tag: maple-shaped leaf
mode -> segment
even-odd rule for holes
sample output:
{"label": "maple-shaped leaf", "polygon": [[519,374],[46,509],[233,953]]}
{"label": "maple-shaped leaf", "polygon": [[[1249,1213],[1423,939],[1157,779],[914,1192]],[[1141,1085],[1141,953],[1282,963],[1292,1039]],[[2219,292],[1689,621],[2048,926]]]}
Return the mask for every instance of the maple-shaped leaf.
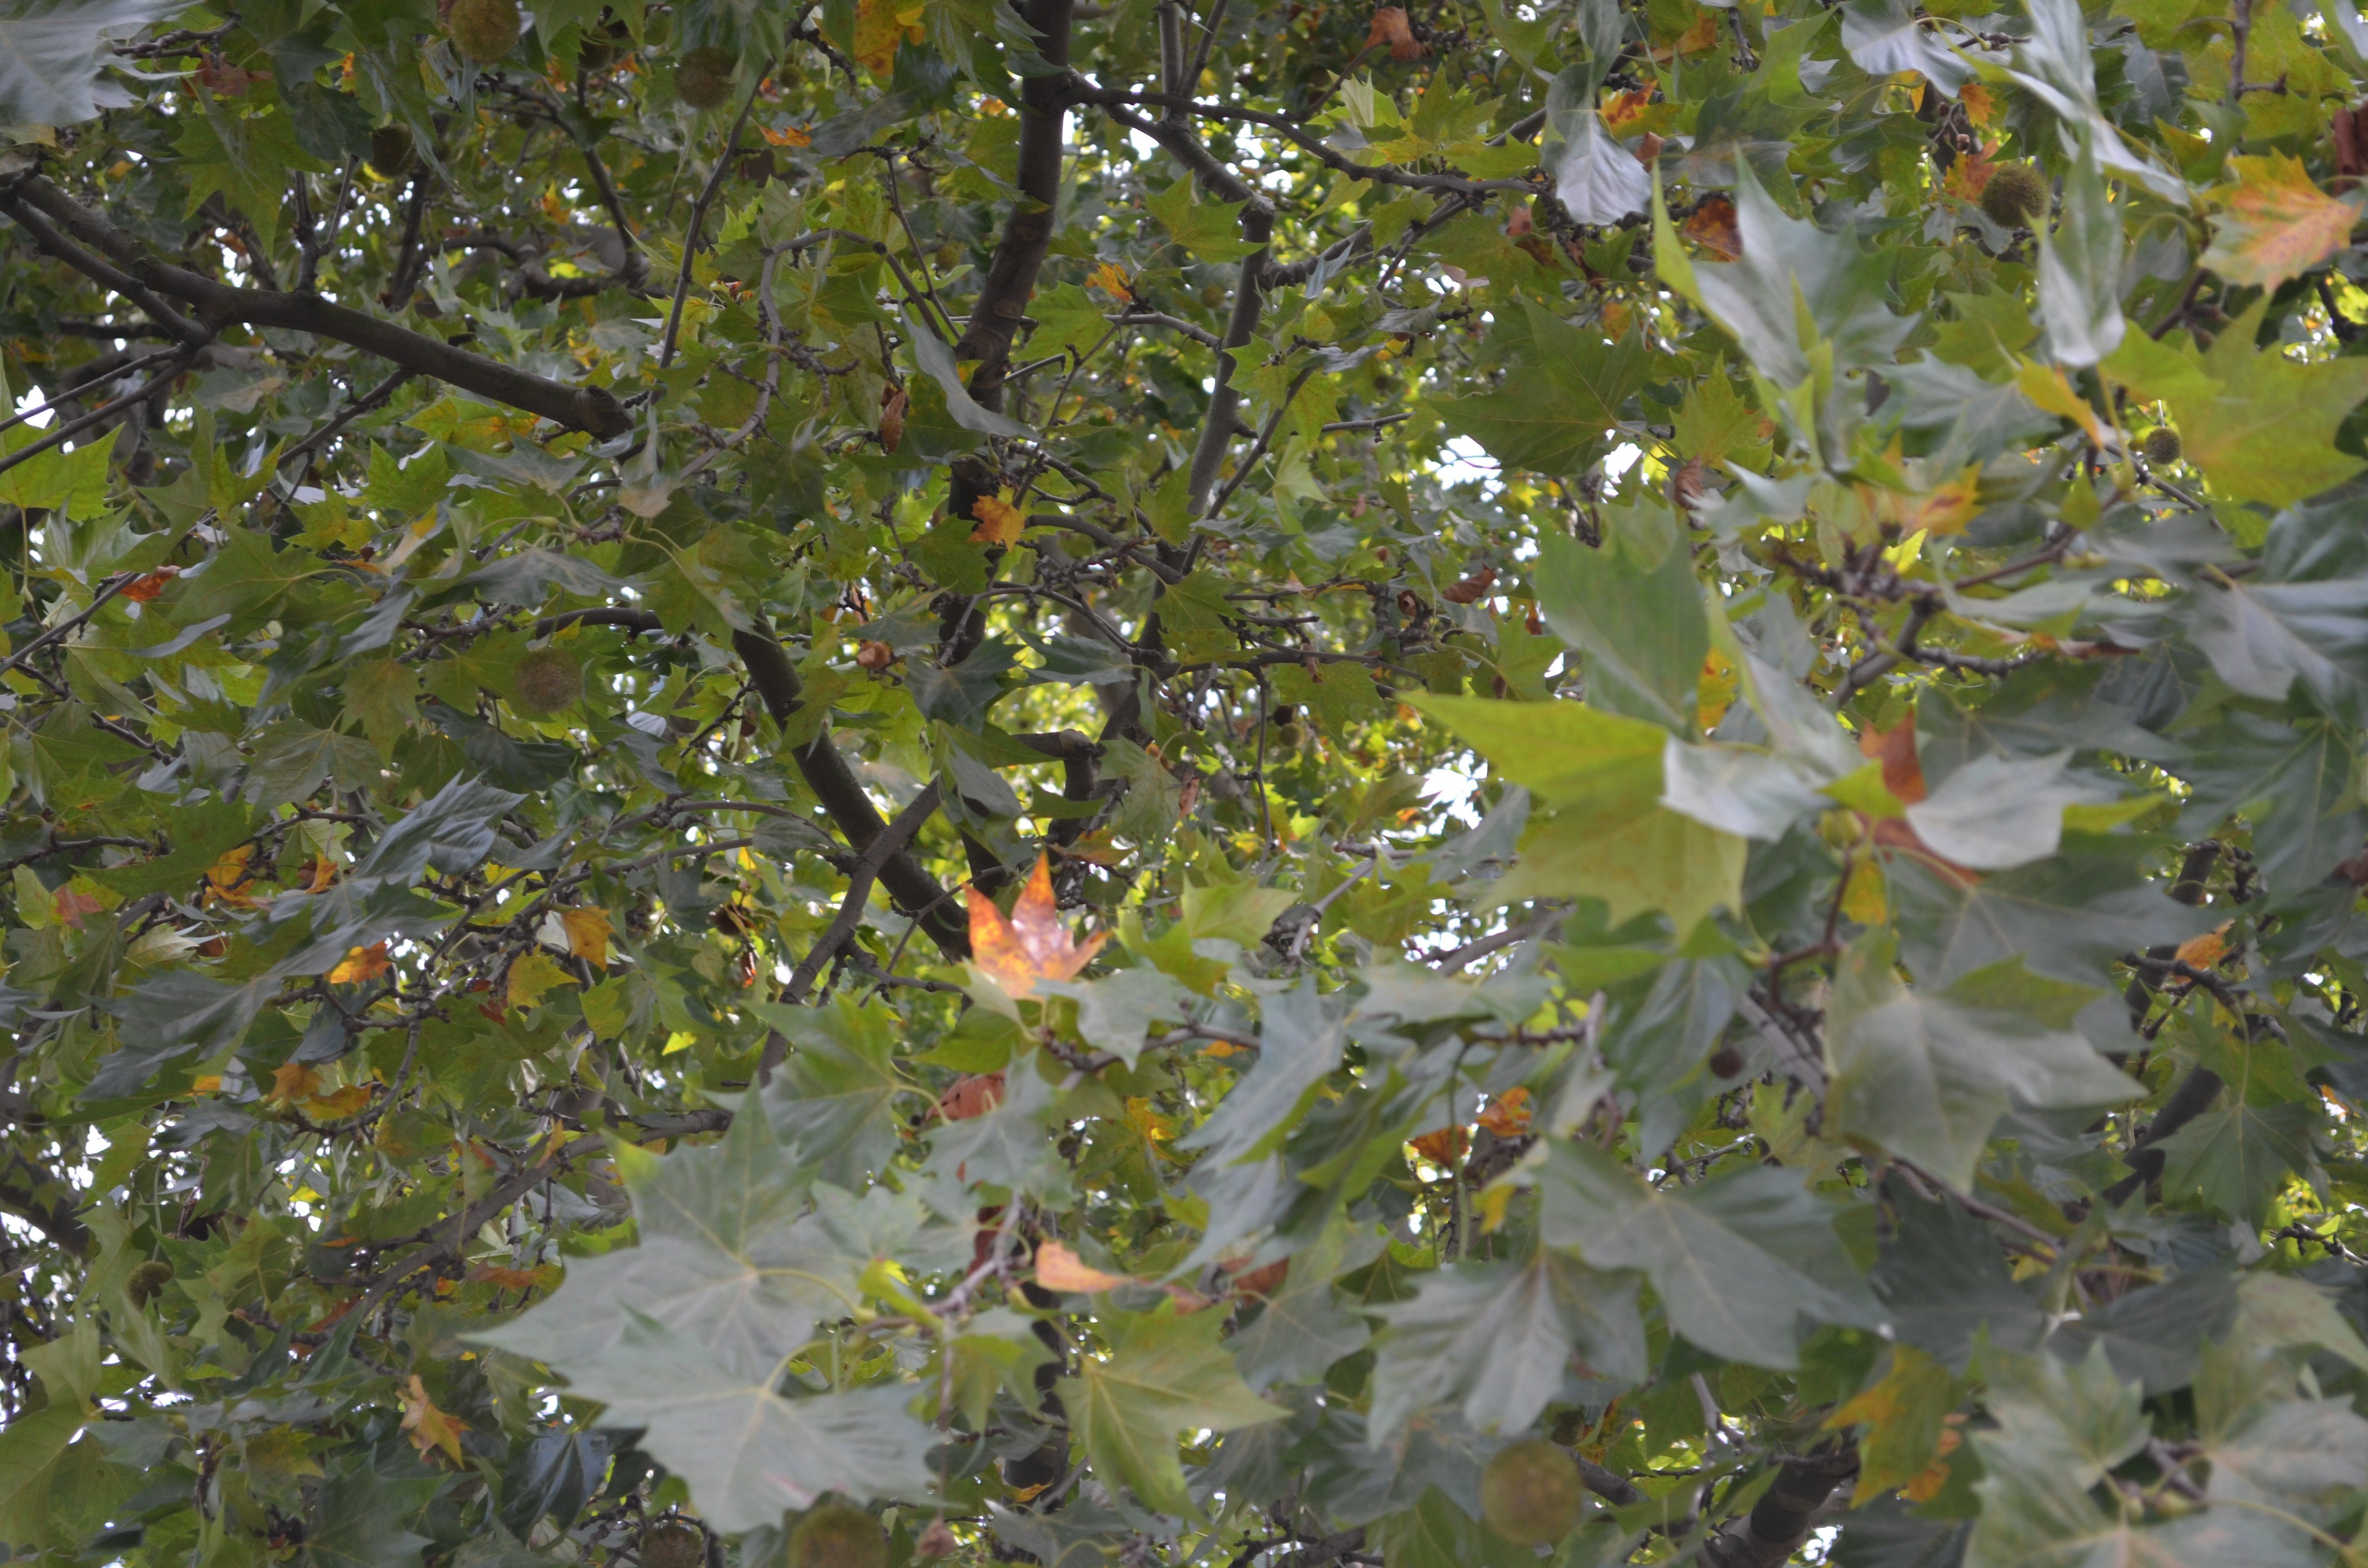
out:
{"label": "maple-shaped leaf", "polygon": [[2235,179],[2213,192],[2221,210],[2214,219],[2213,241],[2202,262],[2231,283],[2271,289],[2321,263],[2347,244],[2351,228],[2362,219],[2357,203],[2328,195],[2313,182],[2300,160],[2287,153],[2273,153],[2264,156],[2232,156],[2227,162]]}
{"label": "maple-shaped leaf", "polygon": [[1125,272],[1114,263],[1104,260],[1087,278],[1087,287],[1099,290],[1123,302],[1132,301],[1133,296]]}
{"label": "maple-shaped leaf", "polygon": [[522,955],[510,966],[504,994],[508,1008],[531,1008],[539,1006],[544,994],[556,986],[577,983],[550,955],[539,949]]}
{"label": "maple-shaped leaf", "polygon": [[606,910],[596,906],[565,909],[560,912],[559,918],[565,934],[570,953],[599,968],[607,968],[608,940],[614,927]]}
{"label": "maple-shaped leaf", "polygon": [[2368,395],[2368,364],[2352,358],[2305,364],[2290,358],[2277,347],[2255,347],[2266,300],[2222,328],[2207,350],[2196,351],[2178,331],[2160,342],[2142,333],[2130,334],[2100,369],[2144,400],[2168,402],[2185,446],[2185,454],[2216,490],[2233,499],[2282,506],[2303,501],[2355,475],[2362,464],[2333,443],[2336,432],[2353,405]]}
{"label": "maple-shaped leaf", "polygon": [[970,537],[973,541],[998,546],[1008,546],[1018,541],[1026,525],[1026,515],[1007,499],[997,496],[981,496],[973,505],[973,516],[978,521]]}
{"label": "maple-shaped leaf", "polygon": [[329,983],[337,985],[365,983],[387,973],[393,967],[388,953],[388,942],[381,941],[366,947],[356,947],[350,949],[347,958],[335,967],[328,975]]}
{"label": "maple-shaped leaf", "polygon": [[1109,936],[1100,932],[1080,947],[1058,917],[1050,881],[1048,858],[1040,855],[1039,863],[1008,919],[988,896],[973,886],[968,889],[970,932],[975,964],[1014,998],[1030,995],[1039,979],[1071,980],[1093,959]]}
{"label": "maple-shaped leaf", "polygon": [[403,1398],[404,1411],[401,1427],[423,1457],[432,1449],[442,1450],[456,1467],[463,1463],[459,1441],[461,1433],[469,1429],[466,1424],[437,1407],[424,1388],[420,1375],[413,1374]]}
{"label": "maple-shaped leaf", "polygon": [[321,1081],[316,1072],[307,1064],[290,1061],[274,1069],[273,1085],[269,1098],[293,1102],[309,1099],[317,1095]]}

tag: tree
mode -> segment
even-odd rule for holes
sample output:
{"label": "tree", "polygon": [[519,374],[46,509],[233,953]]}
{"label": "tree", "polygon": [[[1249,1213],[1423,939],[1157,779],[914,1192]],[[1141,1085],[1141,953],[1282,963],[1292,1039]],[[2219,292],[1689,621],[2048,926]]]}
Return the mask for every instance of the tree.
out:
{"label": "tree", "polygon": [[2368,1483],[2362,726],[2368,726],[2368,250],[2359,249],[2368,26],[2351,9],[2037,0],[2009,14],[1880,1],[1497,0],[1414,7],[999,0],[246,0],[19,1],[0,14],[6,780],[0,1539],[11,1562],[340,1568],[887,1568],[913,1560],[1438,1568],[1479,1563],[2294,1564],[2356,1561]]}

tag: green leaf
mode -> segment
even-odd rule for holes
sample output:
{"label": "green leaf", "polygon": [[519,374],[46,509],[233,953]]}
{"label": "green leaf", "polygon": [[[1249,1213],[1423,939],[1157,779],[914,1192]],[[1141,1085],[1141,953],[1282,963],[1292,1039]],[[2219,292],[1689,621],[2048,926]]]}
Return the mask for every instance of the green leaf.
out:
{"label": "green leaf", "polygon": [[2343,727],[2324,719],[2307,718],[2291,725],[2232,708],[2208,731],[2193,736],[2195,757],[2176,769],[2191,790],[2180,830],[2192,838],[2205,837],[2233,813],[2245,813],[2252,825],[2252,853],[2273,891],[2298,892],[2321,881],[2337,862],[2356,852],[2368,837],[2368,816],[2352,795],[2352,735]]}
{"label": "green leaf", "polygon": [[1266,1153],[1271,1140],[1302,1113],[1324,1082],[1340,1064],[1347,1041],[1344,1007],[1319,994],[1312,977],[1264,1005],[1258,1063],[1231,1088],[1207,1120],[1178,1142],[1182,1148],[1206,1150],[1209,1161],[1230,1165]]}
{"label": "green leaf", "polygon": [[413,1568],[429,1540],[413,1529],[442,1483],[437,1476],[389,1478],[362,1470],[338,1475],[321,1489],[314,1517],[306,1529],[303,1551],[308,1568]]}
{"label": "green leaf", "polygon": [[1328,1367],[1364,1347],[1372,1334],[1363,1317],[1342,1303],[1336,1290],[1337,1275],[1371,1261],[1371,1237],[1354,1235],[1349,1225],[1335,1223],[1312,1245],[1291,1256],[1284,1286],[1268,1296],[1254,1316],[1232,1336],[1232,1344],[1242,1374],[1250,1388],[1260,1391],[1279,1381],[1303,1382],[1320,1377]]}
{"label": "green leaf", "polygon": [[249,805],[268,808],[307,801],[326,781],[334,778],[340,789],[353,790],[375,779],[381,762],[377,749],[369,743],[290,719],[270,726],[258,737],[240,798]]}
{"label": "green leaf", "polygon": [[2049,354],[2059,365],[2089,367],[2115,352],[2127,331],[2121,309],[2123,247],[2119,210],[2110,202],[2095,155],[2094,131],[2086,131],[2065,182],[2056,222],[2040,222],[2037,296]]}
{"label": "green leaf", "polygon": [[2013,1106],[2042,1109],[2083,1108],[2139,1097],[2145,1089],[2117,1071],[2072,1026],[2072,1018],[2101,992],[2032,974],[2019,957],[1965,973],[1947,986],[1906,987],[1896,972],[1896,940],[1873,934],[1846,952],[1837,974],[1826,1042],[1832,1071],[1827,1110],[1827,1134],[1894,1153],[1966,1192],[1997,1121]]}
{"label": "green leaf", "polygon": [[610,1424],[645,1428],[638,1445],[690,1483],[692,1498],[715,1528],[735,1533],[780,1522],[784,1511],[807,1509],[823,1494],[835,1492],[856,1501],[924,1494],[932,1482],[927,1460],[931,1430],[908,1411],[913,1391],[898,1383],[788,1399],[771,1392],[778,1367],[755,1376],[735,1369],[683,1335],[629,1308],[625,1327],[611,1347],[572,1369],[571,1383],[576,1394],[604,1403]]}
{"label": "green leaf", "polygon": [[897,1147],[901,1132],[895,1100],[914,1091],[896,1066],[895,1017],[882,1008],[868,1008],[844,992],[825,1007],[812,1009],[758,1003],[751,1010],[790,1039],[794,1047],[766,1092],[766,1109],[801,1163],[837,1186],[859,1189]]}
{"label": "green leaf", "polygon": [[2199,352],[2178,332],[2159,342],[2143,332],[2127,335],[2100,369],[2143,399],[2167,401],[2181,437],[2185,459],[2203,472],[2214,490],[2237,501],[2283,506],[2305,500],[2359,473],[2364,464],[2334,446],[2335,433],[2353,406],[2368,396],[2368,361],[2349,358],[2305,364],[2288,358],[2275,347],[2256,348],[2265,301],[2222,327],[2208,349]]}
{"label": "green leaf", "polygon": [[1543,540],[1535,576],[1540,608],[1555,633],[1584,653],[1589,701],[1615,712],[1652,721],[1688,740],[1698,734],[1697,690],[1710,643],[1690,548],[1665,524],[1654,538],[1644,528],[1651,515],[1633,508],[1600,549],[1591,550],[1565,536],[1552,532]]}
{"label": "green leaf", "polygon": [[1916,323],[1893,314],[1887,306],[1890,264],[1880,255],[1862,252],[1849,233],[1827,233],[1809,221],[1791,219],[1766,191],[1748,160],[1737,163],[1736,200],[1742,256],[1737,261],[1691,263],[1691,280],[1709,315],[1732,336],[1754,365],[1780,388],[1793,388],[1811,379],[1810,347],[1821,342],[1831,346],[1835,371],[1888,363]]}
{"label": "green leaf", "polygon": [[1572,1247],[1599,1270],[1642,1269],[1650,1277],[1673,1327],[1704,1350],[1754,1365],[1788,1369],[1797,1364],[1797,1324],[1802,1313],[1840,1323],[1872,1323],[1877,1314],[1834,1231],[1835,1211],[1805,1187],[1799,1173],[1762,1166],[1739,1168],[1677,1190],[1653,1187],[1598,1149],[1574,1142],[1554,1144],[1540,1174],[1542,1237],[1552,1246]]}
{"label": "green leaf", "polygon": [[1193,181],[1189,176],[1175,182],[1157,194],[1144,199],[1144,205],[1158,221],[1173,241],[1202,261],[1218,262],[1236,260],[1259,247],[1239,236],[1239,215],[1246,203],[1201,202],[1197,199]]}
{"label": "green leaf", "polygon": [[1449,429],[1474,439],[1503,465],[1556,474],[1572,473],[1607,448],[1614,426],[1622,423],[1621,407],[1652,375],[1651,353],[1634,333],[1607,343],[1600,327],[1566,323],[1534,302],[1524,301],[1525,344],[1499,390],[1447,401],[1438,406]]}
{"label": "green leaf", "polygon": [[1203,1430],[1224,1432],[1280,1418],[1288,1413],[1258,1398],[1242,1380],[1221,1339],[1222,1313],[1178,1314],[1170,1302],[1151,1312],[1110,1312],[1102,1317],[1109,1354],[1081,1359],[1076,1375],[1061,1380],[1061,1394],[1073,1428],[1099,1474],[1130,1487],[1147,1506],[1165,1512],[1190,1515],[1192,1509],[1178,1451],[1178,1434]]}
{"label": "green leaf", "polygon": [[1387,1436],[1415,1411],[1443,1403],[1456,1404],[1474,1429],[1513,1436],[1528,1429],[1571,1375],[1588,1376],[1622,1387],[1643,1381],[1647,1369],[1644,1326],[1635,1303],[1640,1279],[1632,1273],[1601,1273],[1571,1257],[1542,1250],[1524,1263],[1459,1264],[1426,1277],[1413,1300],[1378,1309],[1388,1326],[1377,1343],[1370,1425],[1374,1435]]}

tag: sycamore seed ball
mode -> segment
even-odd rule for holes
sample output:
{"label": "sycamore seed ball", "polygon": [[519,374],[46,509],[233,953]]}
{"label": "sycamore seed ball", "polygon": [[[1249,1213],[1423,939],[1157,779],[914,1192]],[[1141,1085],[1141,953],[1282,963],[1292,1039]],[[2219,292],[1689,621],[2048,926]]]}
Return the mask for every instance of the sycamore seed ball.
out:
{"label": "sycamore seed ball", "polygon": [[131,1273],[126,1284],[127,1293],[135,1307],[143,1306],[161,1292],[165,1285],[176,1276],[172,1264],[160,1259],[150,1259],[138,1264]]}
{"label": "sycamore seed ball", "polygon": [[2178,461],[2183,452],[2183,444],[2178,433],[2168,426],[2152,430],[2144,439],[2143,451],[2149,462],[2157,466],[2169,464]]}
{"label": "sycamore seed ball", "polygon": [[1548,1440],[1531,1439],[1514,1444],[1496,1454],[1483,1471],[1480,1489],[1484,1520],[1499,1534],[1520,1546],[1543,1546],[1558,1541],[1579,1522],[1585,1486],[1577,1464],[1567,1453]]}
{"label": "sycamore seed ball", "polygon": [[701,1530],[677,1519],[662,1522],[646,1530],[642,1539],[639,1554],[640,1568],[700,1568],[705,1558],[705,1537]]}
{"label": "sycamore seed ball", "polygon": [[731,100],[735,62],[732,55],[723,49],[711,46],[694,50],[686,54],[676,68],[675,84],[680,98],[694,108],[704,110],[717,108]]}
{"label": "sycamore seed ball", "polygon": [[413,131],[408,125],[399,122],[391,122],[373,129],[370,134],[368,162],[378,173],[390,178],[397,177],[410,171],[416,160],[416,144]]}
{"label": "sycamore seed ball", "polygon": [[788,1568],[887,1568],[888,1542],[884,1530],[871,1514],[848,1504],[825,1504],[807,1513],[795,1528],[787,1551]]}
{"label": "sycamore seed ball", "polygon": [[574,705],[584,694],[583,666],[574,654],[554,646],[531,651],[519,661],[513,675],[513,687],[518,707],[528,715],[540,717],[555,714]]}
{"label": "sycamore seed ball", "polygon": [[491,64],[505,58],[516,45],[523,24],[518,0],[454,0],[445,17],[446,30],[457,50],[467,59],[478,64]]}
{"label": "sycamore seed ball", "polygon": [[1980,199],[1981,210],[1994,222],[2006,228],[2030,227],[2046,212],[2049,191],[2044,175],[2029,162],[2006,165],[1995,170],[1983,188]]}

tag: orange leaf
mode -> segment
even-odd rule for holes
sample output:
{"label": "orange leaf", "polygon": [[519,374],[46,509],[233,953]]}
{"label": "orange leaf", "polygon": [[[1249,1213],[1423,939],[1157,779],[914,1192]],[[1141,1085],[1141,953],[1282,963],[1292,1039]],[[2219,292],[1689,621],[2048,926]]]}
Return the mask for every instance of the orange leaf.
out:
{"label": "orange leaf", "polygon": [[1977,203],[1997,166],[1990,156],[1992,148],[1985,146],[1968,155],[1958,158],[1952,165],[1942,182],[1943,191],[1951,197],[1969,204]]}
{"label": "orange leaf", "polygon": [[1998,98],[1986,86],[1976,82],[1960,87],[1959,99],[1964,109],[1968,119],[1975,127],[1987,127],[1998,120],[2000,111]]}
{"label": "orange leaf", "polygon": [[1065,1292],[1098,1293],[1137,1281],[1133,1277],[1104,1272],[1084,1263],[1074,1251],[1059,1241],[1048,1240],[1039,1244],[1034,1260],[1037,1283],[1048,1290]]}
{"label": "orange leaf", "polygon": [[2219,961],[2226,952],[2226,934],[2230,929],[2230,923],[2225,922],[2214,929],[2188,939],[2177,948],[2176,960],[2197,970],[2207,970]]}
{"label": "orange leaf", "polygon": [[1103,261],[1087,279],[1087,286],[1106,292],[1121,301],[1131,301],[1133,298],[1124,271],[1111,262]]}
{"label": "orange leaf", "polygon": [[968,891],[970,926],[974,963],[1014,998],[1030,995],[1038,979],[1071,980],[1091,960],[1109,936],[1102,932],[1079,946],[1057,915],[1050,882],[1048,859],[1041,854],[1039,863],[1008,919],[989,897],[973,886]]}
{"label": "orange leaf", "polygon": [[1287,1280],[1291,1260],[1287,1257],[1240,1274],[1233,1281],[1235,1291],[1247,1296],[1264,1298],[1280,1290]]}
{"label": "orange leaf", "polygon": [[1601,113],[1605,128],[1615,137],[1625,137],[1630,127],[1642,119],[1650,103],[1654,89],[1648,85],[1615,94],[1603,104]]}
{"label": "orange leaf", "polygon": [[1368,49],[1387,45],[1394,60],[1404,62],[1423,58],[1428,51],[1424,44],[1414,36],[1407,12],[1401,6],[1391,6],[1377,8],[1372,15],[1367,45]]}
{"label": "orange leaf", "polygon": [[387,955],[388,942],[381,941],[367,948],[357,947],[350,949],[347,957],[330,972],[328,980],[331,984],[348,984],[364,983],[386,974],[393,967]]}
{"label": "orange leaf", "polygon": [[146,603],[156,598],[171,580],[180,570],[178,566],[167,565],[134,579],[120,591],[120,597],[135,602]]}
{"label": "orange leaf", "polygon": [[996,1072],[991,1074],[965,1075],[950,1086],[936,1101],[936,1112],[948,1122],[969,1119],[987,1113],[1000,1102],[1005,1085],[1005,1074]]}
{"label": "orange leaf", "polygon": [[607,968],[608,944],[613,926],[604,908],[595,906],[564,909],[560,914],[560,920],[565,932],[571,955],[603,969]]}
{"label": "orange leaf", "polygon": [[905,388],[883,388],[882,412],[879,427],[879,436],[884,454],[893,454],[901,447],[909,404],[909,395]]}
{"label": "orange leaf", "polygon": [[1927,788],[1918,754],[1915,724],[1911,716],[1887,731],[1877,732],[1872,726],[1861,732],[1858,744],[1863,756],[1882,761],[1884,785],[1902,804],[1915,804],[1926,799]]}
{"label": "orange leaf", "polygon": [[466,1424],[438,1409],[428,1396],[418,1375],[413,1374],[403,1398],[404,1413],[401,1426],[423,1457],[432,1449],[443,1451],[457,1468],[463,1462],[460,1447],[460,1435],[469,1429]]}
{"label": "orange leaf", "polygon": [[2232,156],[2227,164],[2237,179],[2215,191],[2223,210],[2214,223],[2214,237],[2201,262],[2231,283],[2271,289],[2319,264],[2346,244],[2362,213],[2351,203],[2326,195],[2311,179],[2301,162],[2290,154],[2273,153],[2262,157]]}
{"label": "orange leaf", "polygon": [[317,856],[311,872],[307,892],[317,892],[323,891],[335,881],[340,869],[337,864],[324,855]]}
{"label": "orange leaf", "polygon": [[77,929],[82,928],[82,915],[101,912],[103,903],[97,896],[76,890],[70,884],[57,890],[51,897],[55,919]]}
{"label": "orange leaf", "polygon": [[1530,1093],[1526,1087],[1517,1086],[1494,1098],[1479,1116],[1479,1124],[1499,1138],[1511,1138],[1525,1132],[1531,1124]]}
{"label": "orange leaf", "polygon": [[998,496],[981,496],[973,505],[973,515],[978,524],[970,537],[974,541],[1008,547],[1019,540],[1025,527],[1025,514],[1005,498]]}
{"label": "orange leaf", "polygon": [[1409,1141],[1417,1153],[1433,1165],[1443,1168],[1452,1165],[1462,1155],[1466,1146],[1465,1131],[1462,1127],[1449,1127],[1420,1135]]}
{"label": "orange leaf", "polygon": [[769,127],[759,127],[765,140],[776,146],[801,148],[811,145],[812,136],[804,131],[794,127],[787,127],[777,130]]}
{"label": "orange leaf", "polygon": [[1734,202],[1724,197],[1713,197],[1703,201],[1680,225],[1682,234],[1718,261],[1734,261],[1742,256],[1742,248]]}
{"label": "orange leaf", "polygon": [[549,1265],[521,1269],[489,1264],[480,1264],[471,1267],[466,1278],[471,1281],[493,1283],[501,1290],[524,1290],[542,1287],[555,1278],[559,1271]]}

